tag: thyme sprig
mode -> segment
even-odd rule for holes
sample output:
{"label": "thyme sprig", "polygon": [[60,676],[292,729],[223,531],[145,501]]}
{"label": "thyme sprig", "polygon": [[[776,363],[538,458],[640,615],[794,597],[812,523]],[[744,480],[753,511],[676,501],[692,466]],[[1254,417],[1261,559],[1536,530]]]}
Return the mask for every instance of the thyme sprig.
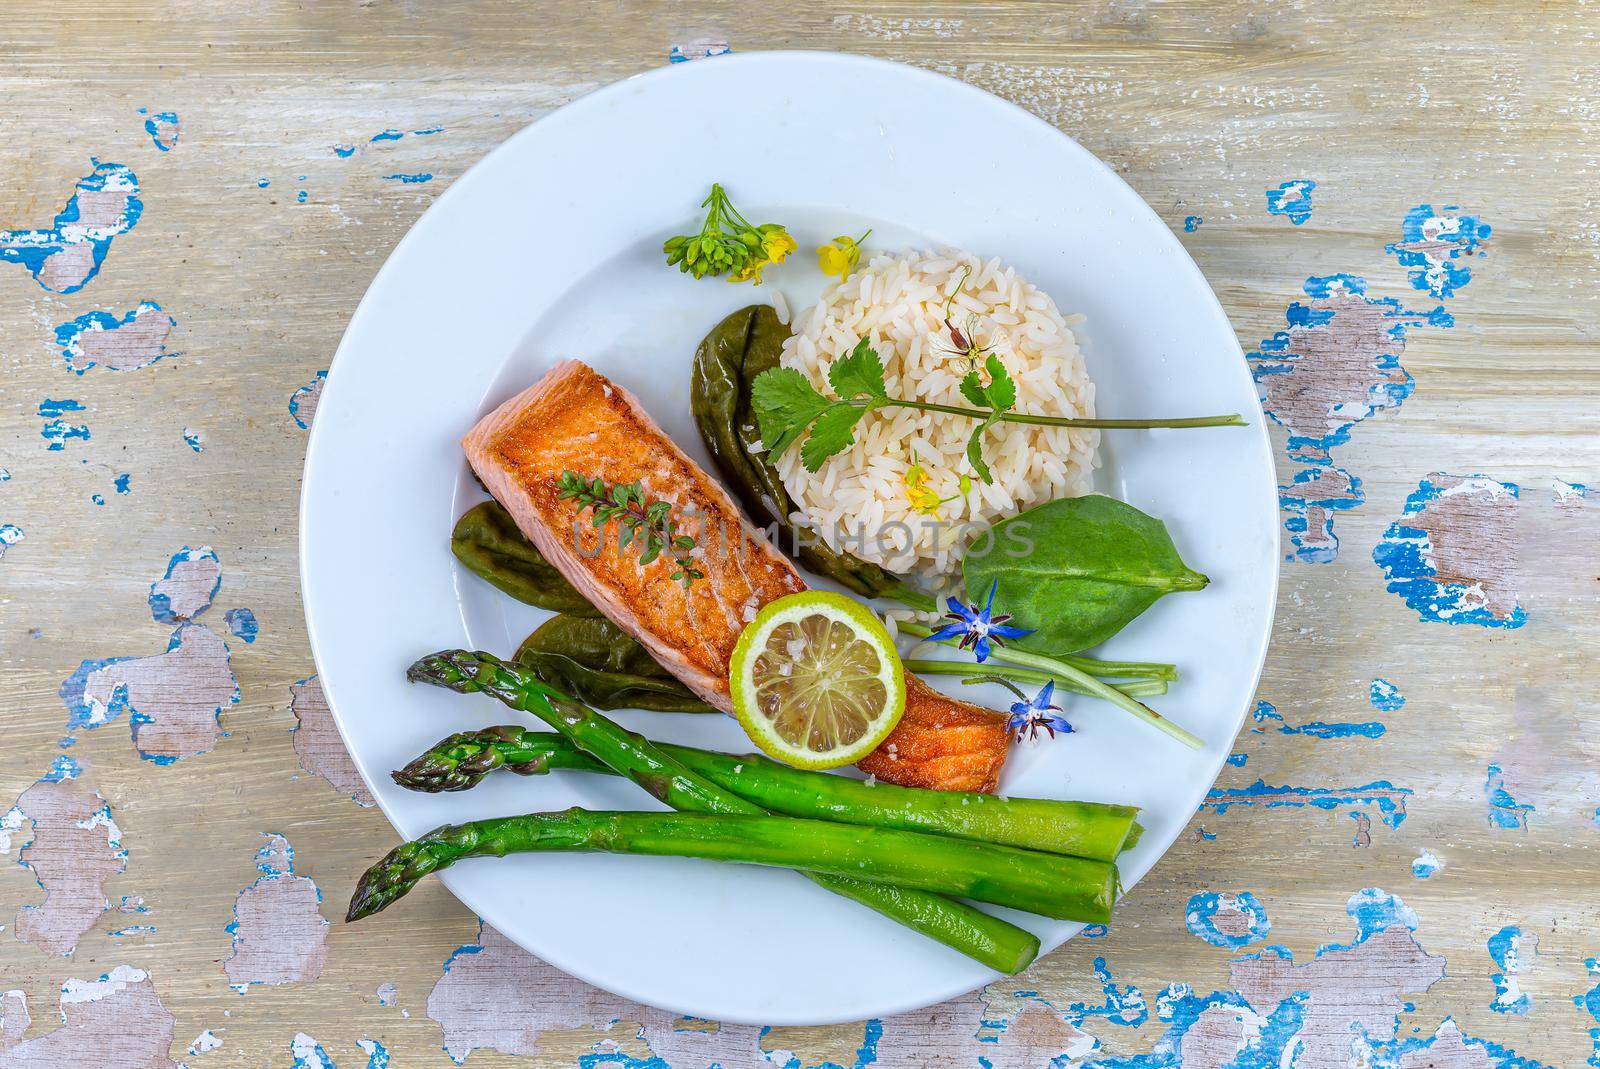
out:
{"label": "thyme sprig", "polygon": [[637,543],[640,548],[640,565],[649,565],[666,552],[676,566],[670,577],[687,589],[695,580],[704,578],[704,572],[697,567],[693,552],[696,547],[696,539],[679,532],[668,502],[650,498],[640,482],[609,485],[599,477],[589,478],[567,469],[558,482],[558,498],[577,501],[580,511],[591,508],[596,529],[615,523],[618,533],[620,550]]}

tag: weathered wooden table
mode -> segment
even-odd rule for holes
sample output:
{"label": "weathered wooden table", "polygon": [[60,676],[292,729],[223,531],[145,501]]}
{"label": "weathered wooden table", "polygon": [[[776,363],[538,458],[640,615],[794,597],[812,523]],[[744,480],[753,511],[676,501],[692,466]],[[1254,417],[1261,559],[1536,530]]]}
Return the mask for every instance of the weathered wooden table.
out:
{"label": "weathered wooden table", "polygon": [[[1598,17],[1580,7],[1083,3],[631,4],[12,3],[0,24],[0,348],[5,376],[0,491],[0,772],[0,925],[0,1067],[302,1066],[561,1065],[640,1067],[1177,1065],[1600,1066],[1600,672],[1600,467]],[[1230,311],[1276,425],[1286,557],[1274,644],[1253,718],[1194,829],[1131,895],[1110,930],[1075,940],[1025,974],[927,1012],[824,1029],[757,1029],[675,1018],[589,989],[518,951],[431,883],[401,909],[350,929],[335,920],[358,872],[395,841],[349,765],[312,674],[296,583],[295,509],[305,434],[335,342],[370,278],[412,221],[465,167],[526,122],[605,82],[670,61],[708,61],[725,49],[836,48],[896,58],[960,77],[1031,108],[1112,164],[1178,231]]]}

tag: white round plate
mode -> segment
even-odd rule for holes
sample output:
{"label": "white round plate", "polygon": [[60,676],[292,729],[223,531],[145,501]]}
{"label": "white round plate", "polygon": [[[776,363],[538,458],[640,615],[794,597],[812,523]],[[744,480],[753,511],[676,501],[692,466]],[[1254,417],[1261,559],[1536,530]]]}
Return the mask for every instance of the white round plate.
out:
{"label": "white round plate", "polygon": [[[870,249],[948,244],[1003,258],[1072,312],[1084,312],[1087,358],[1104,415],[1247,414],[1249,429],[1107,432],[1101,488],[1165,520],[1187,561],[1213,578],[1206,591],[1165,598],[1107,647],[1107,656],[1177,661],[1184,678],[1158,708],[1208,741],[1195,753],[1098,702],[1069,703],[1075,734],[1014,752],[1003,782],[1007,793],[1139,804],[1148,833],[1121,864],[1129,891],[1193,817],[1229,751],[1259,676],[1273,608],[1278,560],[1276,491],[1264,420],[1234,332],[1205,280],[1166,225],[1105,165],[1036,116],[962,83],[894,63],[832,53],[732,55],[653,71],[580,99],[516,134],[455,182],[410,230],[373,282],[342,340],[314,419],[301,502],[302,591],[320,679],[353,758],[398,833],[410,838],[445,822],[566,807],[639,808],[647,801],[632,784],[593,775],[496,776],[468,793],[426,796],[397,789],[387,773],[451,731],[522,719],[492,700],[406,684],[403,670],[420,654],[463,645],[508,654],[544,614],[514,602],[453,563],[447,540],[455,517],[480,497],[457,443],[478,417],[565,357],[579,357],[631,389],[682,447],[709,468],[688,408],[691,352],[725,313],[781,290],[793,308],[815,300],[823,284],[810,249],[836,235],[874,228]],[[675,859],[546,855],[466,861],[443,875],[451,890],[487,923],[555,967],[621,996],[686,1014],[740,1023],[813,1024],[870,1018],[935,1004],[995,979],[975,963],[785,871]],[[760,288],[688,277],[665,265],[660,242],[696,227],[710,182],[722,181],[749,218],[785,222],[803,247]],[[654,737],[741,752],[750,746],[732,718],[631,712],[617,719]],[[1053,949],[1080,926],[1009,913]]]}

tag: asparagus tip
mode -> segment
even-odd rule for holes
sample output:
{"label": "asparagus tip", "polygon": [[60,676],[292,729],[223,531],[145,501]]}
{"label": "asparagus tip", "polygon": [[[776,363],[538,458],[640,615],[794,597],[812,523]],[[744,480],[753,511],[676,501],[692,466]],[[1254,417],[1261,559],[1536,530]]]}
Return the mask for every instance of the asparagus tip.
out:
{"label": "asparagus tip", "polygon": [[418,842],[408,842],[400,845],[363,873],[352,896],[345,918],[346,923],[351,923],[381,911],[409,892],[420,878],[432,869],[431,858]]}
{"label": "asparagus tip", "polygon": [[[495,744],[499,742],[514,742],[523,730],[511,724],[474,731],[459,732],[442,739],[402,768],[390,773],[394,782],[405,789],[427,793],[453,792],[466,790],[476,785],[489,773],[505,765],[504,758]],[[509,767],[514,771],[527,775],[547,771],[548,761],[536,760]]]}
{"label": "asparagus tip", "polygon": [[478,689],[472,670],[478,658],[466,650],[445,650],[428,655],[417,660],[405,671],[408,682],[436,685],[465,693]]}

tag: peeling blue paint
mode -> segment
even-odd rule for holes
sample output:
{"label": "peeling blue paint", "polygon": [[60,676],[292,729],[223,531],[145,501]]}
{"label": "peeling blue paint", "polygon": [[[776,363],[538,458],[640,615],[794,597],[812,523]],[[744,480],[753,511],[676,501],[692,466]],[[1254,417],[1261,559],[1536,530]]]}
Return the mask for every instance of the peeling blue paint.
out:
{"label": "peeling blue paint", "polygon": [[431,181],[434,177],[433,173],[421,172],[417,173],[395,173],[382,176],[387,180],[394,180],[406,184],[419,184]]}
{"label": "peeling blue paint", "polygon": [[1279,1069],[1293,1064],[1294,1049],[1303,1026],[1309,995],[1298,992],[1282,1000],[1269,1016],[1262,1018],[1238,992],[1215,992],[1206,996],[1196,996],[1188,983],[1173,983],[1157,997],[1157,1016],[1169,1026],[1149,1053],[1100,1059],[1084,1063],[1084,1069],[1182,1069],[1186,1062],[1182,1048],[1185,1037],[1208,1010],[1231,1010],[1242,1023],[1249,1023],[1240,1029],[1249,1037],[1238,1055],[1223,1064],[1229,1069]]}
{"label": "peeling blue paint", "polygon": [[1401,518],[1391,523],[1373,550],[1373,559],[1386,576],[1388,592],[1396,594],[1426,622],[1442,622],[1508,629],[1521,628],[1527,621],[1527,612],[1519,603],[1504,614],[1497,612],[1486,602],[1481,584],[1439,578],[1428,531],[1407,520],[1415,520],[1445,493],[1460,492],[1463,485],[1492,494],[1506,494],[1520,499],[1520,489],[1516,484],[1489,479],[1482,476],[1468,476],[1470,482],[1443,489],[1430,478],[1421,479],[1418,490],[1408,496]]}
{"label": "peeling blue paint", "polygon": [[[1596,979],[1596,985],[1585,993],[1573,997],[1574,1004],[1589,1014],[1600,1025],[1600,958],[1588,957],[1584,964],[1590,975]],[[1589,1029],[1589,1035],[1593,1045],[1593,1050],[1587,1060],[1587,1064],[1600,1069],[1600,1027]]]}
{"label": "peeling blue paint", "polygon": [[[174,111],[158,112],[146,119],[143,125],[146,132],[151,138],[156,148],[162,152],[168,152],[178,141],[180,136],[179,117]],[[140,108],[140,113],[145,114],[147,109]]]}
{"label": "peeling blue paint", "polygon": [[1229,755],[1226,759],[1226,763],[1234,767],[1242,767],[1248,763],[1249,754],[1245,752],[1237,752]]}
{"label": "peeling blue paint", "polygon": [[1488,808],[1487,818],[1491,826],[1496,828],[1527,830],[1529,815],[1534,812],[1534,805],[1518,803],[1505,787],[1501,767],[1496,763],[1490,763],[1487,767],[1485,790]]}
{"label": "peeling blue paint", "polygon": [[[1237,949],[1265,939],[1272,928],[1264,905],[1252,893],[1244,891],[1235,894],[1204,892],[1197,893],[1189,899],[1186,909],[1186,925],[1191,934],[1214,946]],[[1242,923],[1244,932],[1225,931],[1218,921],[1219,914],[1226,916],[1229,928]]]}
{"label": "peeling blue paint", "polygon": [[[128,327],[141,318],[156,312],[175,326],[175,321],[154,300],[142,300],[135,308],[119,318],[112,314],[97,310],[86,313],[55,327],[55,338],[68,370],[81,376],[98,363],[83,350],[83,341],[86,335],[116,331]],[[105,365],[106,370],[118,372],[148,367],[165,357],[178,355],[166,350],[164,336],[160,343],[135,362]]]}
{"label": "peeling blue paint", "polygon": [[300,189],[296,191],[295,199],[297,203],[303,204],[307,202],[309,195],[307,189]]}
{"label": "peeling blue paint", "polygon": [[354,155],[357,150],[356,146],[351,144],[342,144],[333,146],[333,152],[339,158],[348,158]]}
{"label": "peeling blue paint", "polygon": [[724,42],[698,41],[685,45],[673,44],[668,53],[668,63],[680,63],[728,54],[733,50]]}
{"label": "peeling blue paint", "polygon": [[55,783],[76,779],[82,772],[81,765],[74,759],[67,755],[58,755],[52,762],[50,769],[41,777],[40,782]]}
{"label": "peeling blue paint", "polygon": [[1188,233],[1196,232],[1204,222],[1203,217],[1196,215],[1191,215],[1186,217],[1183,223],[1183,230]]}
{"label": "peeling blue paint", "polygon": [[1488,1007],[1495,1012],[1525,1015],[1532,1009],[1532,1000],[1519,988],[1518,977],[1525,967],[1523,960],[1525,950],[1533,954],[1537,953],[1537,939],[1526,937],[1518,925],[1506,925],[1488,938],[1487,947],[1491,959],[1503,972],[1493,973],[1490,978],[1495,990],[1495,996]]}
{"label": "peeling blue paint", "polygon": [[127,473],[123,473],[116,476],[114,480],[114,486],[115,492],[119,495],[127,495],[131,493],[130,482],[131,484],[131,475]]}
{"label": "peeling blue paint", "polygon": [[1077,935],[1081,938],[1090,939],[1101,938],[1107,935],[1109,931],[1108,926],[1101,924],[1092,924],[1084,927]]}
{"label": "peeling blue paint", "polygon": [[1118,985],[1104,958],[1097,956],[1092,963],[1093,976],[1100,984],[1104,1000],[1098,1004],[1074,1001],[1068,1004],[1062,1012],[1062,1016],[1075,1026],[1081,1026],[1085,1020],[1092,1018],[1129,1028],[1137,1028],[1145,1023],[1149,1016],[1146,1000],[1139,988],[1132,985]]}
{"label": "peeling blue paint", "polygon": [[1293,225],[1299,226],[1310,219],[1313,211],[1312,194],[1318,183],[1309,179],[1295,179],[1281,183],[1278,187],[1265,191],[1268,214],[1287,216]]}
{"label": "peeling blue paint", "polygon": [[[1431,1067],[1451,1065],[1487,1065],[1489,1069],[1549,1069],[1540,1062],[1521,1056],[1509,1049],[1493,1042],[1459,1034],[1459,1029],[1452,1017],[1446,1017],[1435,1034],[1425,1039],[1417,1038],[1401,1040],[1374,1046],[1370,1069],[1425,1069]],[[1438,1046],[1447,1036],[1478,1055],[1464,1057],[1453,1051],[1439,1051]]]}
{"label": "peeling blue paint", "polygon": [[1356,922],[1357,938],[1350,944],[1322,944],[1316,952],[1319,957],[1328,950],[1349,949],[1364,942],[1378,932],[1398,924],[1414,932],[1420,924],[1417,914],[1398,896],[1376,887],[1366,887],[1347,900],[1346,913]]}
{"label": "peeling blue paint", "polygon": [[48,398],[38,404],[38,416],[45,421],[40,434],[48,442],[47,451],[63,451],[67,441],[72,439],[87,441],[91,438],[89,427],[85,424],[70,424],[61,418],[65,413],[87,411],[86,406],[74,399],[54,400]]}
{"label": "peeling blue paint", "polygon": [[204,452],[203,437],[202,432],[196,429],[185,427],[181,433],[184,441],[194,453],[198,454]]}
{"label": "peeling blue paint", "polygon": [[1399,264],[1407,269],[1412,286],[1440,299],[1451,297],[1471,280],[1471,268],[1460,260],[1481,253],[1484,242],[1491,236],[1491,227],[1474,215],[1463,215],[1456,205],[1443,205],[1436,211],[1430,204],[1421,204],[1410,210],[1402,220],[1402,241],[1386,244],[1386,253],[1397,256]]}
{"label": "peeling blue paint", "polygon": [[312,416],[312,412],[302,412],[307,402],[314,403],[324,384],[328,374],[328,370],[318,370],[309,385],[298,388],[291,396],[288,403],[289,411],[294,422],[302,430],[309,429]]}
{"label": "peeling blue paint", "polygon": [[[830,1060],[819,1063],[806,1063],[796,1054],[788,1051],[789,1056],[781,1062],[774,1056],[777,1052],[767,1052],[767,1060],[779,1069],[865,1069],[878,1061],[878,1046],[883,1034],[883,1026],[880,1020],[872,1019],[864,1022],[862,1046],[857,1050],[852,1065],[844,1066]],[[658,1062],[662,1069],[671,1069],[657,1057],[643,1062],[633,1058],[624,1063],[628,1069],[639,1069],[644,1066],[654,1067]],[[763,1028],[760,1033],[763,1038],[770,1029]]]}
{"label": "peeling blue paint", "polygon": [[69,736],[79,730],[91,730],[114,720],[129,709],[125,685],[114,688],[109,702],[102,708],[88,702],[85,696],[88,676],[99,669],[131,658],[117,657],[113,658],[83,660],[77,669],[63,681],[58,690],[58,695],[68,709],[67,728]]}
{"label": "peeling blue paint", "polygon": [[264,189],[269,188],[271,184],[270,179],[262,177],[257,180],[256,187]]}
{"label": "peeling blue paint", "polygon": [[[171,557],[161,579],[152,584],[147,600],[152,617],[157,623],[174,624],[194,619],[209,609],[219,590],[222,582],[220,561],[214,550],[208,545],[195,549],[186,545]],[[218,563],[217,575],[202,605],[186,615],[180,615],[173,610],[169,594],[162,589],[180,565],[198,561],[209,561]]]}
{"label": "peeling blue paint", "polygon": [[1412,863],[1412,875],[1418,879],[1429,879],[1444,867],[1442,861],[1431,851],[1423,850]]}
{"label": "peeling blue paint", "polygon": [[[1331,449],[1348,441],[1352,427],[1382,409],[1400,407],[1414,390],[1414,378],[1399,364],[1408,328],[1423,326],[1450,327],[1455,321],[1441,306],[1428,313],[1407,310],[1397,300],[1366,297],[1366,280],[1347,274],[1308,277],[1303,288],[1311,303],[1294,302],[1285,312],[1287,328],[1266,339],[1247,358],[1265,413],[1288,431],[1287,459],[1299,468],[1278,492],[1291,549],[1285,560],[1321,564],[1337,558],[1338,542],[1333,526],[1337,513],[1357,507],[1366,500],[1359,477],[1331,462]],[[1320,384],[1342,382],[1327,365],[1335,351],[1353,353],[1359,361],[1351,366],[1366,378],[1358,383],[1365,392],[1320,396]]]}
{"label": "peeling blue paint", "polygon": [[[1326,456],[1330,448],[1347,443],[1353,426],[1383,409],[1400,407],[1414,390],[1414,378],[1402,368],[1395,353],[1378,353],[1374,361],[1374,370],[1397,372],[1397,381],[1375,387],[1366,396],[1341,403],[1331,430],[1311,435],[1274,419],[1290,431],[1289,446],[1292,453]],[[1394,342],[1403,342],[1407,328],[1419,326],[1454,327],[1454,318],[1441,307],[1426,313],[1405,310],[1397,299],[1366,297],[1366,280],[1347,274],[1308,277],[1302,289],[1314,301],[1350,297],[1378,310],[1383,321],[1393,321],[1385,332]],[[1257,383],[1269,376],[1296,373],[1293,331],[1332,327],[1339,313],[1335,310],[1315,308],[1297,301],[1286,310],[1285,317],[1289,329],[1263,341],[1258,351],[1248,355]]]}
{"label": "peeling blue paint", "polygon": [[250,609],[244,607],[227,610],[224,614],[224,621],[231,634],[249,644],[253,643],[259,634],[259,628],[256,618]]}
{"label": "peeling blue paint", "polygon": [[388,1069],[390,1062],[390,1055],[387,1049],[380,1043],[369,1038],[364,1038],[356,1043],[368,1056],[367,1069]]}
{"label": "peeling blue paint", "polygon": [[[1366,501],[1361,479],[1344,468],[1330,465],[1310,464],[1294,473],[1289,484],[1279,487],[1279,503],[1285,530],[1294,549],[1284,559],[1306,563],[1328,563],[1337,558],[1339,542],[1334,530],[1335,514],[1358,506]],[[1322,517],[1313,531],[1310,518],[1314,511]]]}
{"label": "peeling blue paint", "polygon": [[296,1034],[289,1046],[293,1060],[291,1069],[337,1069],[334,1061],[313,1037],[302,1032]]}
{"label": "peeling blue paint", "polygon": [[152,925],[138,924],[107,932],[109,936],[119,938],[153,934],[157,932],[157,928]]}
{"label": "peeling blue paint", "polygon": [[[91,159],[94,170],[78,181],[74,192],[49,228],[0,231],[0,261],[20,263],[45,290],[64,294],[76,292],[94,278],[101,268],[114,238],[133,229],[141,216],[143,205],[138,196],[139,186],[134,172],[124,165]],[[124,206],[111,221],[88,223],[83,220],[80,208],[80,194],[124,193]],[[89,261],[88,265],[76,264],[57,289],[43,278],[49,259],[76,247],[85,247]]]}
{"label": "peeling blue paint", "polygon": [[0,560],[4,557],[6,550],[23,540],[25,536],[23,529],[14,523],[8,522],[0,525]]}
{"label": "peeling blue paint", "polygon": [[1382,678],[1373,678],[1369,688],[1369,702],[1373,708],[1383,712],[1394,712],[1404,707],[1406,700],[1396,685]]}
{"label": "peeling blue paint", "polygon": [[370,138],[370,142],[393,141],[401,140],[404,136],[404,131],[390,128],[380,132],[374,135]]}
{"label": "peeling blue paint", "polygon": [[1406,818],[1406,799],[1414,793],[1410,788],[1395,787],[1390,781],[1380,780],[1355,788],[1300,787],[1291,785],[1271,786],[1258,778],[1255,784],[1240,788],[1212,788],[1200,808],[1202,812],[1209,809],[1221,816],[1234,806],[1272,808],[1315,808],[1328,811],[1349,807],[1376,807],[1387,827],[1397,828]]}
{"label": "peeling blue paint", "polygon": [[[1278,723],[1277,732],[1287,735],[1303,735],[1322,740],[1357,737],[1378,738],[1386,733],[1386,727],[1380,722],[1334,722],[1312,721],[1297,725],[1289,725],[1271,703],[1259,699],[1251,718],[1258,724],[1274,721]],[[1251,730],[1256,733],[1265,732],[1266,728],[1258,727]]]}

